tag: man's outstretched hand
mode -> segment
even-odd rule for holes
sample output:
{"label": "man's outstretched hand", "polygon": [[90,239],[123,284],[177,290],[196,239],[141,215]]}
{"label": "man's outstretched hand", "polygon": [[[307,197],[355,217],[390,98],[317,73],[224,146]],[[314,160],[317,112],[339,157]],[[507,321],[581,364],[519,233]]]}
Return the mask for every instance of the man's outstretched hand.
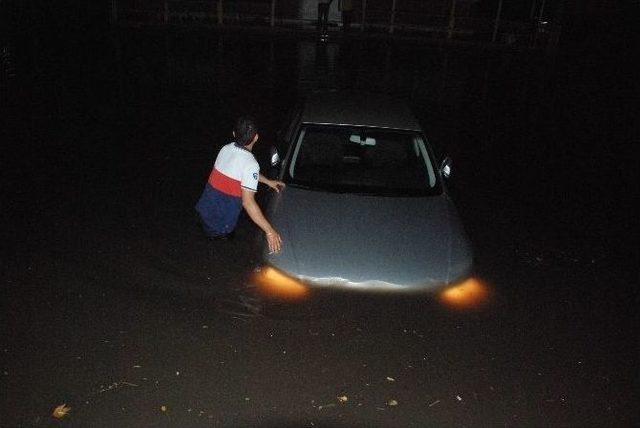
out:
{"label": "man's outstretched hand", "polygon": [[273,253],[279,253],[281,249],[282,241],[282,240],[279,234],[274,230],[266,233],[266,237],[268,244],[270,254]]}

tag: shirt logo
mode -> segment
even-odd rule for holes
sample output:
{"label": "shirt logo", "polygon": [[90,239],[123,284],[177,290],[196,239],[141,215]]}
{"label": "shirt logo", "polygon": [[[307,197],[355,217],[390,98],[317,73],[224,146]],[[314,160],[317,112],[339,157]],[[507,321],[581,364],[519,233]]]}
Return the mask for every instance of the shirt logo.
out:
{"label": "shirt logo", "polygon": [[258,180],[258,175],[257,173],[253,173],[253,178],[256,180]]}

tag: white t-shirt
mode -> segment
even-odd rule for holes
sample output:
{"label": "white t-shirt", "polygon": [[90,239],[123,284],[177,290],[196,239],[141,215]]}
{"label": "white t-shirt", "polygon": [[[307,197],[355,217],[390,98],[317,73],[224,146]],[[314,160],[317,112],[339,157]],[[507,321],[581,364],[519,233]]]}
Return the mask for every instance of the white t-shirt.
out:
{"label": "white t-shirt", "polygon": [[232,196],[241,197],[242,193],[242,188],[255,192],[257,191],[260,168],[258,163],[252,153],[248,150],[234,143],[230,143],[222,147],[217,157],[212,171],[208,181],[212,187],[224,193]]}

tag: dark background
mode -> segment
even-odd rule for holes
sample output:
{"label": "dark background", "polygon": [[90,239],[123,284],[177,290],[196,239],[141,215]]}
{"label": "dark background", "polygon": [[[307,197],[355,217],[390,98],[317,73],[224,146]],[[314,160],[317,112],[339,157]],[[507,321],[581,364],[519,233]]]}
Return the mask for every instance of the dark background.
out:
{"label": "dark background", "polygon": [[[2,54],[2,366],[2,426],[40,426],[632,426],[637,424],[638,375],[637,292],[638,277],[637,210],[637,81],[632,59],[637,50],[632,15],[638,4],[618,5],[606,14],[564,14],[563,31],[557,50],[512,50],[482,43],[450,44],[392,38],[356,38],[317,44],[313,34],[277,35],[182,27],[110,28],[100,6],[32,2],[27,9],[3,1]],[[250,244],[259,232],[243,217],[235,241],[212,244],[202,239],[193,222],[193,209],[218,148],[228,140],[235,116],[252,113],[262,125],[261,161],[286,113],[296,101],[326,87],[392,93],[408,101],[436,145],[455,160],[452,191],[476,251],[476,271],[492,288],[489,304],[471,311],[454,311],[427,297],[418,299],[342,296],[313,304],[295,318],[247,316],[222,304],[258,259]],[[73,408],[61,421],[51,418],[52,409],[63,402]]]}

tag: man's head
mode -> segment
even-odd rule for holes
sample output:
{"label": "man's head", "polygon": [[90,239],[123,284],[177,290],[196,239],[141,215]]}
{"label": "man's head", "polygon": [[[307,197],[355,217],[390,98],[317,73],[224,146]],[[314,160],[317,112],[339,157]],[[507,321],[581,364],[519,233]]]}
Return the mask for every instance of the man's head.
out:
{"label": "man's head", "polygon": [[234,136],[237,143],[243,146],[248,146],[258,140],[258,131],[255,122],[251,117],[244,116],[237,119],[234,129]]}

